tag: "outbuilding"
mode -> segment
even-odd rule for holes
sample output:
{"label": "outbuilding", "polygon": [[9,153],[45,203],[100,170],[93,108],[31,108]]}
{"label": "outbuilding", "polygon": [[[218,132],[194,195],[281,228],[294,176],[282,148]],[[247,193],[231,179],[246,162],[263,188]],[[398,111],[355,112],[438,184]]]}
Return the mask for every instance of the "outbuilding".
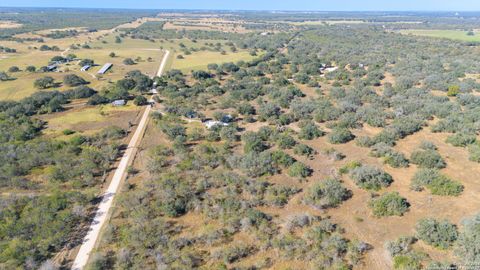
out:
{"label": "outbuilding", "polygon": [[104,74],[114,65],[111,63],[106,63],[98,72],[98,74]]}
{"label": "outbuilding", "polygon": [[115,106],[124,106],[126,105],[126,101],[124,100],[116,100],[112,102],[112,105]]}
{"label": "outbuilding", "polygon": [[48,65],[46,68],[47,70],[51,72],[56,71],[56,70],[58,66],[55,64],[51,64],[53,65]]}

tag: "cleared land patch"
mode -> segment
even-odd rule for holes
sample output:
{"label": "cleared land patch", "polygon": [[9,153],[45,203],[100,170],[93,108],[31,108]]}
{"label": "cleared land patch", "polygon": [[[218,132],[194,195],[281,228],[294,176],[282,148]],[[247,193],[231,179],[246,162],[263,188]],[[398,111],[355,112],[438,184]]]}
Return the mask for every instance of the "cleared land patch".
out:
{"label": "cleared land patch", "polygon": [[439,38],[443,38],[462,41],[473,42],[480,42],[480,32],[472,31],[473,35],[468,35],[468,31],[460,30],[427,30],[413,29],[408,30],[401,30],[400,33],[404,34],[408,34],[420,36],[432,37]]}
{"label": "cleared land patch", "polygon": [[236,62],[241,60],[248,61],[252,60],[255,56],[251,56],[248,52],[244,51],[239,52],[235,53],[228,53],[225,55],[220,54],[222,53],[216,52],[205,51],[203,52],[197,52],[190,55],[183,55],[184,59],[174,59],[172,65],[172,69],[178,69],[182,71],[188,71],[195,70],[206,69],[209,63],[217,63]]}
{"label": "cleared land patch", "polygon": [[0,29],[5,29],[18,28],[22,26],[22,24],[12,21],[1,21],[0,19]]}

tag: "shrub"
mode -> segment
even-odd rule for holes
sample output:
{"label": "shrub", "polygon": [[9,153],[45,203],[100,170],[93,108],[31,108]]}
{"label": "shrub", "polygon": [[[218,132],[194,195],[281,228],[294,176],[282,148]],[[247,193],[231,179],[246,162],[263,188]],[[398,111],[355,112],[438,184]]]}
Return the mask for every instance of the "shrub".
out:
{"label": "shrub", "polygon": [[371,200],[369,205],[372,209],[374,215],[378,217],[391,216],[401,216],[408,211],[409,205],[406,199],[400,196],[398,192],[392,192],[390,193],[386,193],[377,198]]}
{"label": "shrub", "polygon": [[330,143],[335,144],[340,144],[348,142],[354,139],[356,137],[346,128],[334,128],[330,134],[328,134],[328,139]]}
{"label": "shrub", "polygon": [[251,152],[261,152],[267,149],[268,147],[263,141],[261,137],[256,133],[252,132],[246,132],[246,133],[242,135],[242,140],[244,143],[244,150],[246,153]]}
{"label": "shrub", "polygon": [[272,159],[275,164],[280,165],[286,168],[287,168],[294,164],[295,163],[295,159],[289,155],[282,151],[278,151],[280,150],[276,151],[273,151],[271,157],[272,155]]}
{"label": "shrub", "polygon": [[356,168],[360,167],[363,165],[358,161],[353,161],[349,162],[340,168],[339,171],[340,174],[344,174],[348,173],[352,170]]}
{"label": "shrub", "polygon": [[455,253],[462,263],[466,265],[470,264],[474,265],[478,265],[480,261],[480,213],[471,218],[464,221],[463,224],[463,231],[460,232],[456,245]]}
{"label": "shrub", "polygon": [[428,141],[426,141],[425,140],[420,143],[420,148],[424,150],[437,150],[437,146],[432,142]]}
{"label": "shrub", "polygon": [[255,115],[256,112],[255,107],[248,103],[243,103],[239,105],[238,104],[237,110],[239,114],[246,115]]}
{"label": "shrub", "polygon": [[402,255],[394,257],[393,264],[394,269],[403,270],[412,270],[421,269],[421,264],[420,260],[415,257],[407,255]]}
{"label": "shrub", "polygon": [[324,154],[328,156],[333,160],[336,161],[343,160],[346,156],[342,153],[333,148],[330,148],[325,150],[324,149],[323,154]]}
{"label": "shrub", "polygon": [[173,141],[175,139],[179,136],[186,136],[186,129],[185,127],[181,125],[171,124],[162,124],[160,127],[163,133],[165,133],[169,138],[169,139]]}
{"label": "shrub", "polygon": [[409,162],[403,154],[394,150],[388,145],[384,143],[379,143],[372,146],[372,148],[371,155],[375,157],[383,157],[383,159],[384,163],[389,165],[395,168],[406,167],[408,167],[409,163]]}
{"label": "shrub", "polygon": [[305,178],[311,175],[313,170],[306,165],[300,162],[296,162],[291,166],[290,167],[288,173],[289,176],[299,178]]}
{"label": "shrub", "polygon": [[469,160],[480,163],[480,145],[478,144],[473,144],[468,146],[469,158]]}
{"label": "shrub", "polygon": [[394,168],[404,168],[408,167],[409,163],[409,162],[403,154],[403,153],[393,151],[389,153],[384,157],[384,163],[389,165]]}
{"label": "shrub", "polygon": [[378,190],[384,187],[388,187],[393,181],[391,175],[376,167],[365,165],[351,169],[351,177],[358,186],[365,189],[370,190]]}
{"label": "shrub", "polygon": [[6,72],[0,71],[0,81],[7,81],[12,79]]}
{"label": "shrub", "polygon": [[313,157],[316,153],[316,151],[312,148],[304,144],[299,144],[294,147],[294,154],[299,155],[310,157]]}
{"label": "shrub", "polygon": [[436,169],[420,169],[414,176],[412,180],[411,187],[413,190],[420,191],[425,187],[426,187],[430,190],[432,194],[436,195],[451,196],[457,196],[461,194],[464,188],[458,181],[454,181],[443,175]]}
{"label": "shrub", "polygon": [[300,215],[296,215],[288,216],[284,226],[284,228],[291,232],[297,228],[301,228],[306,227],[312,225],[313,222],[318,221],[318,217],[313,216],[309,214],[298,214]]}
{"label": "shrub", "polygon": [[221,250],[220,253],[225,263],[232,263],[242,258],[249,256],[254,250],[254,248],[252,247],[241,244],[237,244],[239,245],[234,245]]}
{"label": "shrub", "polygon": [[411,162],[417,165],[422,168],[443,168],[447,167],[445,162],[438,152],[434,150],[415,150],[411,155],[411,159],[410,157]]}
{"label": "shrub", "polygon": [[79,62],[79,66],[83,66],[82,67],[87,65],[92,66],[94,65],[94,60],[90,59],[83,59]]}
{"label": "shrub", "polygon": [[70,75],[65,75],[63,81],[65,85],[72,87],[87,84],[88,82],[82,78],[74,74],[68,74]]}
{"label": "shrub", "polygon": [[123,60],[123,64],[128,65],[135,65],[135,61],[134,60],[130,58],[127,58]]}
{"label": "shrub", "polygon": [[29,66],[27,66],[26,69],[27,72],[35,72],[36,71],[36,67],[31,65]]}
{"label": "shrub", "polygon": [[302,124],[301,129],[299,134],[299,138],[305,140],[311,140],[319,137],[324,135],[324,132],[319,129],[314,123],[310,122]]}
{"label": "shrub", "polygon": [[139,95],[135,97],[133,103],[137,106],[142,106],[148,104],[148,99],[143,96]]}
{"label": "shrub", "polygon": [[271,119],[276,119],[281,113],[281,108],[271,103],[265,103],[267,104],[262,104],[259,108],[258,112],[259,114],[259,120],[261,121],[265,121]]}
{"label": "shrub", "polygon": [[460,92],[460,87],[457,85],[452,85],[448,87],[447,96],[452,97],[457,96]]}
{"label": "shrub", "polygon": [[394,257],[400,255],[406,254],[411,251],[411,245],[415,243],[416,239],[412,237],[404,236],[403,236],[394,241],[388,241],[385,246],[389,253],[391,257]]}
{"label": "shrub", "polygon": [[70,129],[66,129],[62,131],[63,134],[68,136],[69,135],[76,133],[75,132],[75,131]]}
{"label": "shrub", "polygon": [[339,180],[335,179],[327,179],[312,186],[307,192],[304,199],[305,203],[321,209],[333,207],[336,207],[346,200],[350,197],[349,191],[343,187]]}
{"label": "shrub", "polygon": [[460,147],[465,147],[476,142],[476,135],[474,134],[469,134],[461,132],[457,133],[456,133],[447,137],[446,142],[452,144],[453,146]]}
{"label": "shrub", "polygon": [[54,86],[55,84],[55,79],[49,76],[45,76],[47,77],[40,78],[36,80],[35,79],[34,86],[35,87],[39,89],[46,89]]}
{"label": "shrub", "polygon": [[282,134],[278,135],[276,142],[279,148],[280,147],[282,149],[290,149],[295,146],[297,142],[295,140],[293,137],[287,134]]}
{"label": "shrub", "polygon": [[442,262],[432,261],[434,262],[430,262],[426,267],[425,270],[454,270],[458,268],[454,265],[454,264],[446,262]]}
{"label": "shrub", "polygon": [[[260,153],[256,152],[248,152],[240,161],[236,160],[231,160],[235,163],[231,163],[231,167],[239,167],[243,169],[248,176],[253,177],[259,177],[265,175],[273,175],[279,172],[279,168],[276,165],[274,161],[274,157],[270,152],[265,151]],[[289,161],[285,160],[287,162]]]}
{"label": "shrub", "polygon": [[15,66],[11,66],[8,70],[8,72],[13,72],[11,73],[18,72],[20,71],[19,67]]}
{"label": "shrub", "polygon": [[457,238],[458,234],[456,226],[448,221],[447,220],[439,221],[432,218],[427,218],[419,221],[416,225],[416,233],[418,238],[422,240],[428,244],[442,249],[446,249],[450,247]]}

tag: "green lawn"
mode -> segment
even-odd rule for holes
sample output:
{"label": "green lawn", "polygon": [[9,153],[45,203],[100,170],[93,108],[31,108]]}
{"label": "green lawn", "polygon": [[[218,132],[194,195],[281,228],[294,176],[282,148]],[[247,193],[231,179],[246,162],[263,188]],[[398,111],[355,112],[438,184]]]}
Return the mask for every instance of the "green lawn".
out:
{"label": "green lawn", "polygon": [[472,42],[480,42],[480,32],[475,31],[475,35],[471,36],[467,35],[467,31],[457,30],[428,30],[412,29],[410,30],[404,30],[400,31],[400,33],[405,34],[409,34],[421,36],[441,38],[445,38],[455,40],[465,41]]}

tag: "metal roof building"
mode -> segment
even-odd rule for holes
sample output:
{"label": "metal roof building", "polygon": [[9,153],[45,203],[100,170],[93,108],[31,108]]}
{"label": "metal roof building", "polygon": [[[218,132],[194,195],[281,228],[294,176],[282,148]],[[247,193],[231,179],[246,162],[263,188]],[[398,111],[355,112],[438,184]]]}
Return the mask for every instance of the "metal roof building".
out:
{"label": "metal roof building", "polygon": [[116,100],[112,102],[112,105],[115,106],[122,106],[126,105],[126,101],[124,100]]}
{"label": "metal roof building", "polygon": [[53,65],[49,65],[46,67],[48,71],[53,71],[57,69],[57,65],[55,64],[51,64]]}
{"label": "metal roof building", "polygon": [[113,65],[112,63],[106,63],[98,72],[98,74],[103,74],[110,69]]}

